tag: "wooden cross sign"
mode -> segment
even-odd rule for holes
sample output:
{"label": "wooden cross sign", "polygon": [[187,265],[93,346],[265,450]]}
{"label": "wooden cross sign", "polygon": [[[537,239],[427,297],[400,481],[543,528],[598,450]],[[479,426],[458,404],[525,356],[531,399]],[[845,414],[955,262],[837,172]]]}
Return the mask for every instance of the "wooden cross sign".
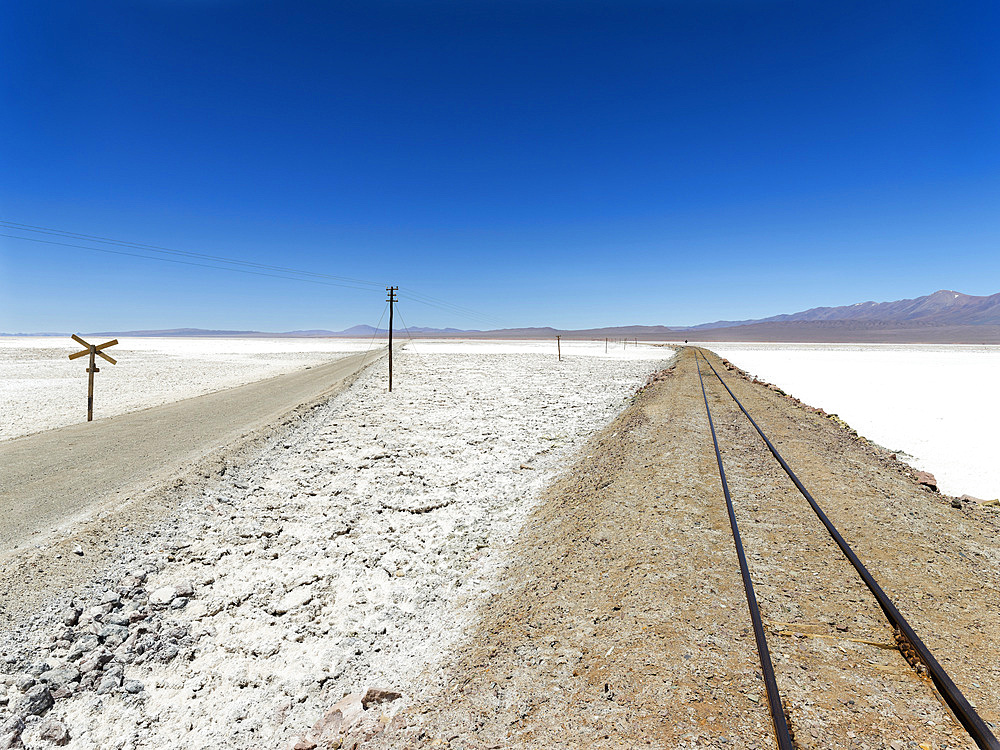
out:
{"label": "wooden cross sign", "polygon": [[116,360],[105,354],[102,350],[114,345],[118,344],[117,338],[99,345],[90,344],[75,334],[71,338],[82,346],[87,347],[83,350],[69,355],[70,360],[79,358],[89,354],[89,366],[86,370],[89,374],[88,393],[88,408],[87,421],[93,421],[93,415],[94,373],[100,372],[95,363],[95,355],[101,357],[112,364],[116,364]]}

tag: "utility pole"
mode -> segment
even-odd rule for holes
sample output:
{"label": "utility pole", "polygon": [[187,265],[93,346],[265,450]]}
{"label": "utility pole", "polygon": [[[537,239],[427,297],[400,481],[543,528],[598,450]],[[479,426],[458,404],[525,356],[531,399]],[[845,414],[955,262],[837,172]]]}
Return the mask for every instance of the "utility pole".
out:
{"label": "utility pole", "polygon": [[398,287],[391,286],[386,288],[388,294],[389,312],[388,345],[389,352],[388,363],[388,391],[392,392],[393,358],[393,348],[392,344],[393,332],[393,311],[396,300],[396,293]]}
{"label": "utility pole", "polygon": [[557,335],[557,345],[558,357],[558,361],[561,361],[561,335]]}

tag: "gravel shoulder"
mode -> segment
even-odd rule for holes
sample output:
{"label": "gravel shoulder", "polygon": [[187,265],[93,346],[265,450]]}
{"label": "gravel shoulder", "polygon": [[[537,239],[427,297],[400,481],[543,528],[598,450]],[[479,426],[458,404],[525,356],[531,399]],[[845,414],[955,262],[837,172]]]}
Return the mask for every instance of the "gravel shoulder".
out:
{"label": "gravel shoulder", "polygon": [[[630,408],[592,440],[581,458],[549,488],[510,553],[511,562],[466,637],[445,657],[439,677],[382,725],[338,720],[332,713],[300,747],[388,748],[773,747],[772,730],[691,349],[681,352],[674,370],[644,391]],[[968,748],[973,744],[934,693],[933,686],[892,649],[892,633],[791,485],[765,461],[765,449],[718,387],[706,382],[778,677],[797,746],[824,748]],[[996,540],[1000,526],[995,509],[959,503],[919,485],[910,468],[834,419],[816,414],[780,393],[722,370],[734,390],[985,720],[1000,727],[1000,556]]]}

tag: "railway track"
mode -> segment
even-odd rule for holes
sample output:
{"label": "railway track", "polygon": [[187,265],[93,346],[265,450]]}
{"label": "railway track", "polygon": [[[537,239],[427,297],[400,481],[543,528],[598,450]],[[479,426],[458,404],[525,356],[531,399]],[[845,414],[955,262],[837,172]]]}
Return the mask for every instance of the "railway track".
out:
{"label": "railway track", "polygon": [[[784,636],[787,627],[798,628],[787,633],[798,638],[825,638],[842,643],[804,655],[797,648],[786,648],[782,637],[779,656],[784,672],[789,675],[798,661],[805,671],[807,660],[811,672],[830,676],[843,669],[843,657],[850,658],[844,643],[855,646],[856,674],[884,672],[891,677],[884,688],[888,691],[900,690],[900,656],[907,661],[912,677],[905,689],[935,693],[944,702],[978,748],[1000,750],[1000,742],[882,588],[714,366],[700,351],[696,352],[696,366],[751,620],[777,746],[782,750],[789,750],[799,744],[795,734],[797,717],[791,716],[779,686],[764,621],[768,619],[772,632]],[[771,502],[777,493],[791,506],[789,482],[808,505],[808,510],[788,508],[786,523],[772,524],[785,543],[776,553],[758,535],[746,546],[740,528],[737,505],[754,513],[760,508],[754,501]],[[796,624],[776,621],[778,591],[788,596],[788,581],[795,581],[795,590],[804,589],[808,600],[804,606],[794,603],[785,604],[786,609],[798,615]],[[802,630],[810,616],[837,626],[837,631],[847,632],[852,626],[870,634],[868,638],[838,637]],[[878,709],[868,696],[858,695],[856,700],[843,701],[845,717],[828,721],[829,727],[840,727],[849,739],[853,733],[848,728],[859,710],[856,701]],[[768,584],[767,613],[762,613],[747,552],[749,546],[755,568],[780,576]],[[822,563],[823,571],[816,570],[817,562],[803,551],[825,546],[830,548],[831,559]],[[802,580],[799,564],[812,573],[808,578],[828,577],[840,582],[825,592],[821,580]],[[726,463],[739,469],[736,483],[727,476]],[[863,649],[879,649],[882,658],[866,657]],[[720,448],[719,432],[727,432],[730,442]],[[804,693],[790,675],[788,681],[799,694]],[[717,408],[715,416],[709,402],[710,389]],[[706,379],[722,387],[706,388]],[[841,690],[852,683],[849,678],[842,680]],[[730,484],[737,484],[736,504]],[[768,562],[768,556],[781,558],[779,563]],[[711,373],[703,372],[701,361]]]}

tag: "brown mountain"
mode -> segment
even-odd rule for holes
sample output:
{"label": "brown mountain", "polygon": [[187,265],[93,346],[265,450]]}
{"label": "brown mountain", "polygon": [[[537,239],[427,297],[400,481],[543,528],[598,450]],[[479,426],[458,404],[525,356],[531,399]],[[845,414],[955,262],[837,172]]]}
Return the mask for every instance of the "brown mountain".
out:
{"label": "brown mountain", "polygon": [[[988,296],[972,296],[949,290],[941,290],[919,298],[877,303],[872,301],[837,307],[819,307],[795,313],[754,320],[720,321],[689,327],[635,325],[574,330],[563,330],[547,327],[504,329],[490,331],[423,328],[396,331],[399,337],[429,338],[550,339],[560,335],[568,339],[629,339],[669,341],[757,341],[762,342],[929,343],[1000,344],[1000,293]],[[345,331],[310,330],[281,333],[264,333],[252,331],[209,331],[198,329],[178,329],[163,331],[110,332],[105,335],[165,336],[229,336],[250,337],[275,336],[346,336],[369,337],[377,334],[371,326],[356,326]]]}
{"label": "brown mountain", "polygon": [[954,326],[975,325],[1000,325],[1000,294],[985,296],[972,296],[949,290],[940,290],[930,295],[911,299],[878,303],[871,301],[838,307],[819,307],[792,314],[784,314],[762,319],[737,321],[720,321],[693,326],[692,330],[736,327],[767,323],[785,323],[831,321],[864,321],[882,324],[895,323],[908,327],[914,325]]}

